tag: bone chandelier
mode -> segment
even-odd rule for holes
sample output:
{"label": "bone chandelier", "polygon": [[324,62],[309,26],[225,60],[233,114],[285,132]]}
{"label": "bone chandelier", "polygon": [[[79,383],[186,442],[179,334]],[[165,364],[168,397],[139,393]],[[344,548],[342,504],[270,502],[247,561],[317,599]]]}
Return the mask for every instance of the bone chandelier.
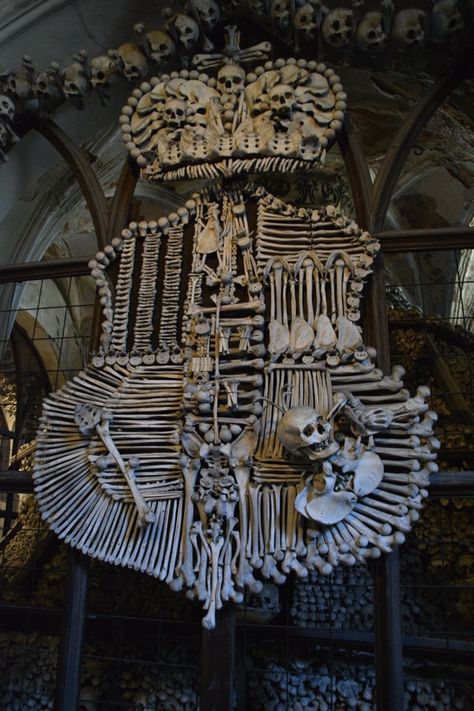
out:
{"label": "bone chandelier", "polygon": [[[134,91],[122,113],[123,137],[145,180],[223,177],[166,219],[131,224],[92,264],[104,313],[100,350],[88,368],[45,401],[38,440],[34,485],[43,516],[60,538],[91,556],[150,574],[204,603],[206,628],[214,627],[216,610],[229,600],[241,603],[245,587],[258,593],[265,578],[281,584],[292,571],[304,578],[311,569],[328,576],[337,564],[352,565],[391,550],[418,519],[438,444],[432,429],[436,415],[427,409],[427,387],[420,387],[413,398],[402,386],[403,369],[396,365],[389,377],[374,366],[375,350],[365,347],[359,322],[360,293],[380,245],[331,204],[314,210],[287,205],[244,179],[250,171],[267,172],[310,169],[323,158],[341,125],[346,98],[338,77],[321,63],[268,58],[268,42],[240,50],[238,29],[230,27],[224,52],[194,57],[195,68],[157,77]],[[104,269],[120,253],[120,264],[114,299]]]}

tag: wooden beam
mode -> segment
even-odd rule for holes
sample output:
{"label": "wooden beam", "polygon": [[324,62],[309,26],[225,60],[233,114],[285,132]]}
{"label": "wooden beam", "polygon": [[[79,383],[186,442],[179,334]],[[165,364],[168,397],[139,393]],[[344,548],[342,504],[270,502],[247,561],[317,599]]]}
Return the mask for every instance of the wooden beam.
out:
{"label": "wooden beam", "polygon": [[32,127],[36,130],[61,154],[77,180],[89,209],[95,229],[99,249],[104,247],[107,242],[108,205],[101,186],[96,175],[91,166],[86,152],[79,146],[56,124],[52,120],[35,117],[32,120]]}
{"label": "wooden beam", "polygon": [[216,614],[216,628],[212,630],[203,630],[201,644],[201,661],[199,707],[208,711],[231,711],[233,707],[233,680],[235,645],[235,609],[233,605],[226,605]]}
{"label": "wooden beam", "polygon": [[91,274],[87,263],[94,257],[81,257],[67,258],[59,260],[47,260],[35,262],[20,263],[9,265],[0,265],[0,283],[17,283],[41,279],[52,279],[71,276],[81,276]]}
{"label": "wooden beam", "polygon": [[410,229],[380,232],[375,235],[380,242],[384,253],[397,253],[423,251],[429,251],[453,249],[467,249],[474,248],[474,228],[462,226],[436,228]]}
{"label": "wooden beam", "polygon": [[456,87],[469,75],[473,68],[472,55],[466,53],[455,60],[445,75],[436,82],[415,105],[387,150],[382,164],[377,174],[374,184],[371,217],[369,227],[370,231],[377,232],[383,228],[393,192],[407,158],[420,133],[425,127],[432,116]]}
{"label": "wooden beam", "polygon": [[81,664],[85,622],[88,579],[88,559],[77,551],[71,548],[69,552],[69,557],[61,633],[56,680],[54,711],[72,711],[78,707],[81,677]]}
{"label": "wooden beam", "polygon": [[[380,558],[372,561],[371,569],[373,578],[375,639],[376,697],[377,708],[386,711],[398,711],[403,708],[404,685],[403,678],[403,653],[401,633],[400,585],[399,552],[396,547],[391,554],[382,554]],[[366,310],[366,335],[368,344],[376,347],[378,364],[385,374],[390,370],[390,354],[389,337],[385,298],[385,280],[381,255],[376,262],[369,286]]]}
{"label": "wooden beam", "polygon": [[367,160],[355,130],[347,114],[346,114],[341,131],[338,136],[338,141],[341,152],[344,159],[349,181],[356,214],[356,219],[360,227],[366,229],[369,225],[372,206],[372,183]]}

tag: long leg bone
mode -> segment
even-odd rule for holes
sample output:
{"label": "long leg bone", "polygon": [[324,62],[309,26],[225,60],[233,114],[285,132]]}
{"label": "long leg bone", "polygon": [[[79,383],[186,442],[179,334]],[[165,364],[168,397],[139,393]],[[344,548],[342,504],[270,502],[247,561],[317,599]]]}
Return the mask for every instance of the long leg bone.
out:
{"label": "long leg bone", "polygon": [[109,453],[114,459],[125,479],[135,502],[138,513],[137,525],[141,527],[149,523],[156,521],[156,517],[144,500],[141,493],[138,488],[134,478],[133,461],[125,463],[116,446],[110,434],[109,427],[113,417],[111,411],[99,408],[95,408],[85,404],[77,406],[75,412],[75,420],[83,434],[89,434],[94,429],[102,441]]}

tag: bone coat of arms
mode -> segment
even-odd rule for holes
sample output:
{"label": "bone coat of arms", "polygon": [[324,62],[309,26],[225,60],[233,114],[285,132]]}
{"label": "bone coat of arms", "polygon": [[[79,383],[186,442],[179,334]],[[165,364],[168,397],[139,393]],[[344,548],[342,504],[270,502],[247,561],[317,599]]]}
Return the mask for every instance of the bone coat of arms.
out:
{"label": "bone coat of arms", "polygon": [[[321,63],[290,59],[269,60],[268,42],[241,50],[238,29],[229,27],[224,52],[194,56],[194,67],[154,78],[134,91],[120,117],[125,144],[145,180],[207,180],[207,186],[168,218],[130,224],[96,260],[93,270],[103,311],[101,348],[84,371],[44,402],[35,467],[35,490],[43,516],[60,538],[90,556],[147,573],[201,601],[206,613],[202,624],[212,629],[216,612],[226,601],[242,602],[245,588],[258,592],[266,578],[281,584],[291,572],[303,578],[313,569],[327,576],[338,564],[353,565],[400,545],[419,515],[439,444],[432,434],[436,415],[428,409],[429,389],[421,385],[413,397],[404,387],[400,365],[386,376],[375,365],[375,350],[365,345],[359,321],[362,290],[380,245],[335,206],[299,207],[282,202],[251,181],[252,174],[311,170],[330,148],[342,124],[347,97],[336,73]],[[110,287],[105,268],[111,259],[120,260],[115,290]]]}

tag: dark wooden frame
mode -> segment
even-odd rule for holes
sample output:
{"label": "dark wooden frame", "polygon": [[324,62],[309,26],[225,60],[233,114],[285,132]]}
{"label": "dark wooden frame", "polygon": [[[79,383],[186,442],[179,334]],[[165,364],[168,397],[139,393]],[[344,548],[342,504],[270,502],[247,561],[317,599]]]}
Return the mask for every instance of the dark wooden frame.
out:
{"label": "dark wooden frame", "polygon": [[[345,162],[358,224],[379,237],[384,253],[440,249],[460,249],[474,247],[474,229],[462,227],[384,231],[384,223],[396,184],[411,149],[420,133],[434,113],[449,95],[472,70],[472,62],[466,56],[453,63],[443,78],[436,82],[411,112],[390,147],[373,183],[370,174],[367,160],[349,116],[345,120],[338,142]],[[402,640],[400,629],[398,552],[380,557],[374,564],[375,640],[377,707],[386,711],[399,711],[403,706]],[[139,171],[130,160],[125,161],[112,201],[107,201],[85,151],[79,147],[51,120],[35,119],[32,126],[58,150],[76,178],[91,213],[100,249],[126,225]],[[72,554],[68,571],[68,589],[61,638],[61,658],[58,669],[55,711],[71,711],[76,708],[81,661],[80,652],[86,615],[87,567],[79,554]],[[231,700],[235,622],[231,611],[225,610],[218,615],[218,629],[203,634],[200,691],[202,708],[224,711],[231,708]],[[380,367],[385,371],[390,367],[388,329],[385,311],[385,288],[382,256],[378,262],[371,281],[368,302],[368,342],[377,348]],[[20,282],[35,279],[83,275],[88,273],[88,258],[0,266],[0,283]],[[473,490],[474,473],[470,472],[456,478],[439,475],[434,481],[434,490],[449,495]],[[26,491],[30,485],[26,473],[0,472],[0,490]],[[212,652],[216,649],[220,651],[216,657]]]}

